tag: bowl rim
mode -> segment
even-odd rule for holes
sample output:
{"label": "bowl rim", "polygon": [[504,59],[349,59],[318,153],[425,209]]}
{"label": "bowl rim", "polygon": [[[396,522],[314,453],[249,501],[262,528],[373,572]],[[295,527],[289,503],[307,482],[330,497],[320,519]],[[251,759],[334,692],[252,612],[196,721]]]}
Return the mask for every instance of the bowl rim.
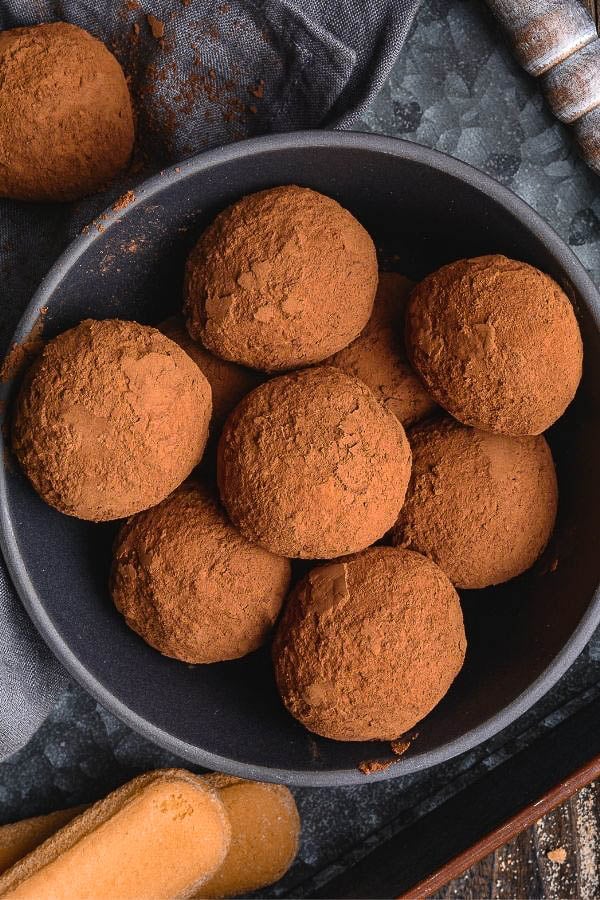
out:
{"label": "bowl rim", "polygon": [[[244,778],[313,787],[340,786],[371,783],[410,774],[446,762],[495,736],[533,706],[562,676],[585,647],[600,620],[600,585],[596,589],[580,622],[550,664],[516,698],[476,727],[432,750],[401,758],[387,769],[366,777],[357,769],[306,770],[276,768],[252,764],[211,753],[172,735],[132,710],[99,682],[72,651],[50,619],[29,577],[26,566],[20,554],[8,506],[7,470],[4,461],[0,467],[0,546],[11,578],[21,600],[38,631],[53,653],[77,682],[110,712],[147,739],[195,764]],[[74,266],[90,245],[107,231],[131,209],[171,186],[201,172],[206,172],[226,162],[281,151],[322,148],[351,148],[399,158],[422,164],[455,178],[488,195],[511,215],[524,223],[561,266],[592,317],[595,326],[600,333],[600,297],[594,284],[573,252],[546,221],[522,199],[486,174],[466,163],[440,152],[406,140],[371,133],[313,130],[260,136],[206,151],[169,167],[133,188],[135,197],[120,211],[111,206],[76,237],[58,259],[41,282],[20,320],[11,343],[20,343],[29,335],[41,312],[66,273]],[[0,397],[6,397],[10,389],[10,382],[0,387]],[[0,451],[5,449],[0,435]]]}

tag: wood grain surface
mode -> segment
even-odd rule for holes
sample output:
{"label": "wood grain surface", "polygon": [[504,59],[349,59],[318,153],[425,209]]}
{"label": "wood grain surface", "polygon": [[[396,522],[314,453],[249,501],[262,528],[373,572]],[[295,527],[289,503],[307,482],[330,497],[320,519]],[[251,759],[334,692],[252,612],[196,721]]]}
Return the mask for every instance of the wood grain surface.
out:
{"label": "wood grain surface", "polygon": [[548,898],[579,898],[589,900],[600,896],[600,782],[595,782],[581,790],[561,806],[549,813],[513,840],[485,858],[463,875],[432,895],[436,900],[492,898],[502,900],[513,898]]}

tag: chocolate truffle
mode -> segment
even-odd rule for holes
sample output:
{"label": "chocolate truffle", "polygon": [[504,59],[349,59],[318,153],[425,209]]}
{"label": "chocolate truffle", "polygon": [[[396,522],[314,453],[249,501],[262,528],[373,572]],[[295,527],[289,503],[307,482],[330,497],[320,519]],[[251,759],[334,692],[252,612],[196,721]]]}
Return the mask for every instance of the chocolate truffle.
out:
{"label": "chocolate truffle", "polygon": [[184,290],[187,326],[191,336],[220,357],[264,371],[278,371],[315,364],[345,346],[359,334],[371,315],[378,276],[375,248],[369,234],[351,214],[332,199],[307,188],[283,186],[246,196],[220,214],[203,234],[188,258]]}
{"label": "chocolate truffle", "polygon": [[235,364],[215,356],[190,337],[181,318],[174,316],[159,325],[159,330],[180,346],[198,366],[207,379],[211,387],[213,412],[211,422],[211,433],[219,433],[228,415],[245,395],[264,381],[264,376],[250,369]]}
{"label": "chocolate truffle", "polygon": [[436,401],[461,422],[484,430],[513,435],[533,435],[541,433],[560,417],[574,396],[582,371],[582,342],[573,308],[567,296],[553,279],[532,266],[500,255],[492,255],[457,261],[443,267],[420,282],[412,293],[407,314],[406,337],[409,356]]}
{"label": "chocolate truffle", "polygon": [[413,283],[398,273],[380,273],[379,282],[372,315],[361,334],[348,346],[326,360],[326,364],[336,367],[363,380],[372,390],[379,400],[406,426],[426,417],[437,406],[408,362],[404,346],[404,322],[407,302]]}
{"label": "chocolate truffle", "polygon": [[265,640],[278,614],[289,585],[290,562],[248,542],[230,523],[220,505],[208,490],[195,481],[189,481],[157,506],[129,519],[122,527],[116,542],[111,578],[111,591],[114,602],[132,629],[164,655],[190,663],[209,663],[238,658],[258,648]]}
{"label": "chocolate truffle", "polygon": [[414,552],[377,546],[349,559],[314,568],[292,591],[276,633],[273,649],[276,682],[284,703],[290,713],[312,731],[327,738],[350,741],[394,740],[426,716],[445,694],[464,663],[466,641],[459,597],[445,574],[429,560]]}
{"label": "chocolate truffle", "polygon": [[403,427],[393,414],[386,410],[362,381],[331,367],[318,367],[284,375],[264,383],[244,398],[225,423],[218,449],[217,474],[222,499],[232,520],[248,539],[284,556],[306,558],[330,558],[360,550],[377,540],[393,525],[403,502],[410,473],[410,450]]}
{"label": "chocolate truffle", "polygon": [[87,320],[50,341],[28,372],[18,398],[12,434],[14,451],[32,484],[46,502],[67,514],[95,522],[125,517],[158,503],[174,490],[200,461],[206,442],[211,411],[210,384],[185,352],[157,330],[127,320]]}
{"label": "chocolate truffle", "polygon": [[393,532],[393,543],[426,554],[441,567],[455,585],[462,588],[481,588],[509,580],[531,567],[546,545],[553,529],[557,508],[557,482],[551,452],[543,436],[504,436],[474,429],[445,418],[416,426],[409,434],[413,455],[413,470],[406,501]]}
{"label": "chocolate truffle", "polygon": [[127,163],[133,147],[134,129],[131,101],[125,77],[117,60],[102,43],[80,28],[62,21],[32,26],[0,31],[0,195],[23,200],[54,201],[73,200],[104,188]]}

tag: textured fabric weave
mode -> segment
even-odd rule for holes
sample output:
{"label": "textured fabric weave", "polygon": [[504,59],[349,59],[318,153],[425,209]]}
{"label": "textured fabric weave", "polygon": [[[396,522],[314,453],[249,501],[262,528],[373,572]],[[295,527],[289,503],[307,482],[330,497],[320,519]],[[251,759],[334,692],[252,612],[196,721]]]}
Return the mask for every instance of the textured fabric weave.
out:
{"label": "textured fabric weave", "polygon": [[[58,19],[77,24],[104,41],[118,57],[130,81],[138,119],[138,150],[135,167],[107,192],[71,205],[26,204],[0,200],[0,352],[5,351],[15,326],[42,277],[78,231],[118,195],[162,166],[209,148],[254,135],[316,127],[349,127],[382,86],[408,31],[420,0],[191,0],[98,2],[94,0],[0,0],[0,30]],[[0,562],[0,758],[9,755],[24,745],[50,710],[67,682],[66,675],[36,634],[14,592],[4,566]],[[158,20],[153,33],[149,13]]]}

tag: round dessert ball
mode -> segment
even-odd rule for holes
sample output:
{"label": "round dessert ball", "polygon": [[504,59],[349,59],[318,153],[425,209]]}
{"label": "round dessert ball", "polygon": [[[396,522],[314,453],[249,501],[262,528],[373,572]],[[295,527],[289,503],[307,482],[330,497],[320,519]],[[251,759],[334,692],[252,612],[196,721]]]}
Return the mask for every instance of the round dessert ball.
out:
{"label": "round dessert ball", "polygon": [[248,542],[229,522],[222,507],[207,489],[194,480],[180,487],[160,504],[129,519],[122,527],[116,542],[111,577],[111,591],[114,602],[129,626],[149,644],[167,656],[190,663],[210,663],[242,657],[259,647],[266,639],[279,612],[290,583],[290,562]]}
{"label": "round dessert ball", "polygon": [[102,43],[80,28],[62,21],[32,26],[0,31],[0,195],[23,200],[54,201],[73,200],[104,188],[127,163],[133,147],[134,129],[131,101],[124,74],[115,57]]}
{"label": "round dessert ball", "polygon": [[18,398],[12,432],[13,450],[34,487],[46,502],[66,514],[93,521],[117,519],[134,514],[161,501],[177,487],[200,461],[207,439],[211,408],[210,384],[186,353],[158,330],[129,321],[113,320],[87,320],[48,342],[26,376]]}
{"label": "round dessert ball", "polygon": [[364,549],[384,534],[393,524],[403,503],[410,474],[410,450],[403,427],[393,414],[384,408],[363,382],[334,368],[320,367],[288,374],[266,382],[244,398],[226,422],[218,447],[217,474],[221,497],[232,520],[247,538],[283,556],[303,558],[331,558]]}
{"label": "round dessert ball", "polygon": [[378,277],[376,251],[370,236],[352,214],[332,199],[307,188],[283,186],[246,196],[222,212],[203,234],[188,258],[184,289],[187,326],[191,336],[220,357],[264,371],[283,371],[319,362],[345,346],[359,334],[371,315]]}
{"label": "round dessert ball", "polygon": [[377,546],[345,561],[338,561],[312,569],[292,591],[276,633],[273,656],[277,686],[287,710],[308,729],[324,737],[343,741],[394,740],[424,718],[443,698],[464,663],[466,640],[459,598],[448,578],[433,562],[414,552]]}
{"label": "round dessert ball", "polygon": [[190,337],[181,318],[174,316],[158,326],[160,331],[178,344],[193,360],[208,380],[212,391],[212,406],[211,433],[219,433],[227,417],[244,396],[264,381],[264,376],[255,371],[217,357],[208,351]]}
{"label": "round dessert ball", "polygon": [[407,349],[412,362],[435,400],[461,422],[484,430],[513,435],[533,435],[541,433],[560,417],[574,396],[582,372],[582,341],[572,305],[564,292],[552,278],[530,265],[497,254],[456,261],[427,276],[413,291],[408,308],[406,328]]}
{"label": "round dessert ball", "polygon": [[393,543],[425,554],[440,566],[456,586],[462,588],[481,588],[507,581],[531,567],[546,546],[553,529],[557,510],[558,490],[555,470],[550,449],[543,436],[504,436],[469,428],[448,418],[416,426],[409,434],[413,455],[413,470],[406,501],[393,532]]}
{"label": "round dessert ball", "polygon": [[406,426],[428,416],[437,406],[420,379],[407,360],[404,343],[404,325],[406,306],[413,283],[402,275],[391,273],[380,273],[373,312],[369,321],[359,336],[348,346],[326,360],[326,364],[333,366],[359,378],[369,386],[379,400]]}

